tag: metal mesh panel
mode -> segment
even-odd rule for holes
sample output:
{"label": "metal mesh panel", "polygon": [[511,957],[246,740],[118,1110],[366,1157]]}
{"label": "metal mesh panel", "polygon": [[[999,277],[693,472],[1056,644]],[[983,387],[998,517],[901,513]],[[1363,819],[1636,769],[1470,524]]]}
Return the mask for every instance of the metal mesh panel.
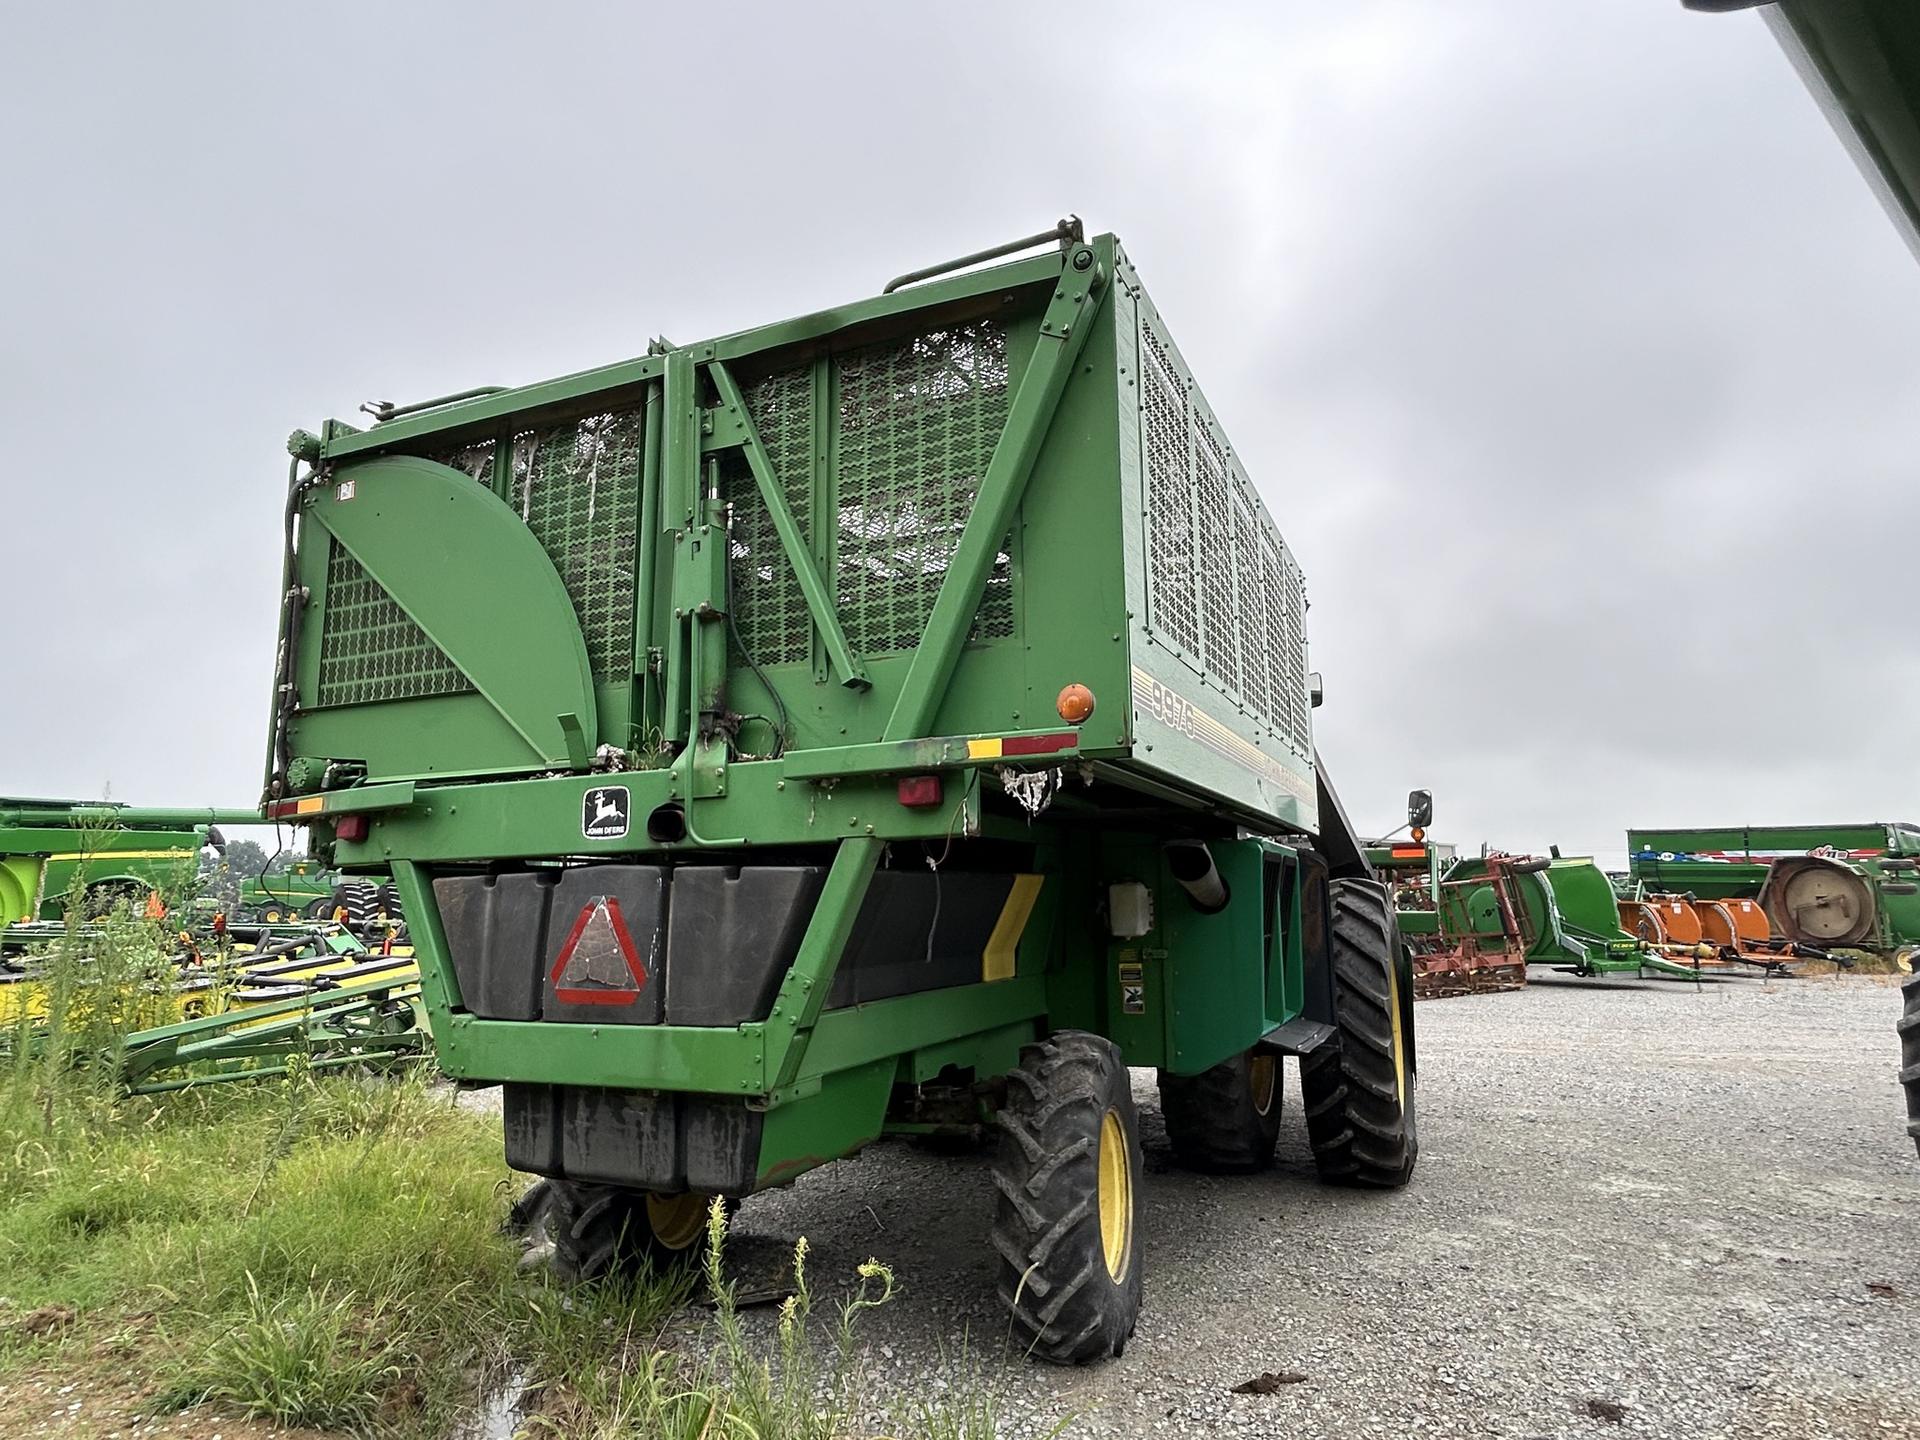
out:
{"label": "metal mesh panel", "polygon": [[467,692],[474,688],[458,668],[347,551],[335,541],[329,555],[316,704],[327,706],[410,699]]}
{"label": "metal mesh panel", "polygon": [[1234,597],[1236,528],[1225,458],[1212,432],[1203,424],[1195,424],[1195,475],[1200,538],[1201,607],[1203,626],[1202,651],[1207,669],[1229,690],[1239,689],[1240,673],[1237,638],[1239,630]]}
{"label": "metal mesh panel", "polygon": [[430,453],[426,458],[460,471],[482,485],[491,485],[496,445],[495,440],[489,439],[452,450]]}
{"label": "metal mesh panel", "polygon": [[605,680],[630,672],[632,661],[635,550],[642,441],[642,416],[638,410],[593,415],[575,422],[514,435],[512,446],[512,480],[510,499],[558,569],[580,623],[594,675]]}
{"label": "metal mesh panel", "polygon": [[1260,548],[1258,593],[1262,643],[1270,662],[1268,672],[1270,695],[1262,711],[1281,732],[1301,741],[1306,739],[1306,707],[1301,605],[1302,595],[1299,569],[1278,545],[1266,538]]}
{"label": "metal mesh panel", "polygon": [[1154,320],[1143,315],[1140,328],[1143,438],[1146,474],[1149,620],[1155,632],[1275,730],[1307,746],[1310,733],[1304,650],[1305,581],[1197,396],[1184,369]]}
{"label": "metal mesh panel", "polygon": [[[997,321],[981,320],[854,352],[839,362],[836,591],[842,622],[856,651],[869,654],[909,650],[918,644],[1007,417],[1010,381],[1006,329]],[[1011,538],[996,557],[972,634],[976,640],[1013,634]]]}
{"label": "metal mesh panel", "polygon": [[1196,656],[1200,650],[1196,595],[1189,437],[1184,392],[1162,345],[1152,331],[1144,331],[1143,402],[1145,416],[1149,522],[1149,604],[1151,623],[1181,649]]}
{"label": "metal mesh panel", "polygon": [[1310,703],[1306,662],[1305,618],[1307,607],[1304,572],[1290,554],[1285,556],[1286,573],[1284,618],[1287,626],[1287,640],[1279,652],[1275,678],[1281,689],[1276,698],[1284,700],[1284,706],[1276,706],[1273,719],[1305,749],[1310,747]]}
{"label": "metal mesh panel", "polygon": [[[741,641],[755,663],[772,664],[806,661],[810,655],[812,624],[806,601],[743,454],[730,454],[722,475],[723,496],[733,506],[730,539],[731,608]],[[744,390],[747,408],[788,505],[808,542],[812,485],[812,369],[802,368],[774,375]]]}
{"label": "metal mesh panel", "polygon": [[1272,547],[1271,540],[1263,531],[1246,495],[1235,491],[1235,529],[1241,541],[1236,550],[1239,632],[1242,636],[1242,690],[1246,705],[1258,716],[1271,716],[1274,708],[1274,670],[1279,658],[1267,644],[1262,621],[1263,564]]}

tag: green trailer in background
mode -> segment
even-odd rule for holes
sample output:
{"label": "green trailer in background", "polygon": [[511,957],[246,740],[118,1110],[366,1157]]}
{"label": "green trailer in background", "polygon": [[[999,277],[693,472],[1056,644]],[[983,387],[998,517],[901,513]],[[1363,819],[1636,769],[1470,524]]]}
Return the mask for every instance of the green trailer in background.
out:
{"label": "green trailer in background", "polygon": [[313,859],[295,860],[283,868],[258,875],[239,876],[235,919],[275,923],[296,918],[331,919],[335,892],[341,881],[339,874]]}
{"label": "green trailer in background", "polygon": [[175,895],[189,887],[197,875],[200,850],[223,845],[219,824],[259,824],[257,811],[236,809],[132,807],[103,802],[0,798],[0,926],[27,921],[60,919],[75,888],[91,903],[143,898],[156,891]]}
{"label": "green trailer in background", "polygon": [[473,392],[297,435],[267,797],[269,815],[312,825],[310,852],[350,873],[390,872],[406,908],[441,1066],[464,1081],[502,1081],[509,1163],[547,1178],[545,1226],[561,1270],[589,1277],[635,1256],[695,1254],[709,1201],[777,1186],[887,1134],[999,1126],[995,1215],[979,1219],[1017,1335],[1039,1357],[1072,1363],[1120,1352],[1142,1295],[1141,1155],[1128,1066],[1157,1069],[1174,1153],[1197,1167],[1257,1171],[1274,1159],[1284,1055],[1300,1055],[1309,1136],[1324,1179],[1397,1187],[1416,1162],[1411,975],[1392,915],[1313,753],[1302,575],[1119,243],[1074,223],[900,279],[872,299],[514,390]]}

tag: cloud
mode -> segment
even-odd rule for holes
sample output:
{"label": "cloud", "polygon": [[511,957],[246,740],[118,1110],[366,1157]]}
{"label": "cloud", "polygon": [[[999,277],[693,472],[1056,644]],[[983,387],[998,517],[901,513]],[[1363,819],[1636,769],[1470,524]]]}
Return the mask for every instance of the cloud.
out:
{"label": "cloud", "polygon": [[358,404],[549,375],[871,293],[888,274],[1046,224],[1067,208],[1120,233],[1310,576],[1314,659],[1329,681],[1321,739],[1360,824],[1386,828],[1411,784],[1438,790],[1438,833],[1463,842],[1619,850],[1627,823],[1920,815],[1911,767],[1895,765],[1920,682],[1901,598],[1920,444],[1920,276],[1760,24],[1612,0],[1480,3],[1041,11],[1025,7],[739,7],[724,20],[596,5],[359,8],[320,30],[271,9],[185,14],[130,6],[109,27],[51,8],[16,20],[5,177],[25,219],[0,233],[0,399],[8,440],[0,561],[8,606],[31,596],[0,681],[7,789],[232,804],[258,787],[287,430]]}

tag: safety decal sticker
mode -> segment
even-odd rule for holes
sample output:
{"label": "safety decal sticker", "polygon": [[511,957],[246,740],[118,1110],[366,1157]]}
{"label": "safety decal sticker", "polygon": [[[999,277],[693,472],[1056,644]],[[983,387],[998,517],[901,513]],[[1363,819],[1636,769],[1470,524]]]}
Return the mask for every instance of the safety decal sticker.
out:
{"label": "safety decal sticker", "polygon": [[625,1006],[636,1002],[648,976],[615,898],[600,896],[583,907],[555,961],[549,977],[555,987],[554,994],[562,1003]]}

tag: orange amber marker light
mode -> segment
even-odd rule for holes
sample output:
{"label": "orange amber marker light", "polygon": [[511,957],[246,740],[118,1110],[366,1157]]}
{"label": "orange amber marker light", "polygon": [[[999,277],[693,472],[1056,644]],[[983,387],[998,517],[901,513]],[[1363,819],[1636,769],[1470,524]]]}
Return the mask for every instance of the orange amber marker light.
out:
{"label": "orange amber marker light", "polygon": [[1425,838],[1425,832],[1423,828],[1416,826],[1411,829],[1410,834],[1410,838],[1417,843],[1423,843]]}
{"label": "orange amber marker light", "polygon": [[1063,688],[1057,697],[1056,708],[1062,719],[1071,724],[1078,725],[1083,723],[1093,714],[1096,702],[1093,692],[1086,686],[1074,682]]}

